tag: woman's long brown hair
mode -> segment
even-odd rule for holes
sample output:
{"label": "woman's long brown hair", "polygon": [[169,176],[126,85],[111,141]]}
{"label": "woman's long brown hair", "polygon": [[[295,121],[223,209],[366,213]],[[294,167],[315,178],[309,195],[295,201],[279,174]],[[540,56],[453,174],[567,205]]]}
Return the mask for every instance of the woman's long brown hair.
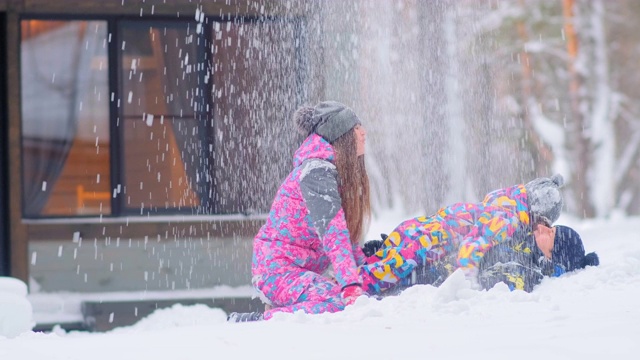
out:
{"label": "woman's long brown hair", "polygon": [[336,153],[336,165],[338,173],[339,185],[339,191],[342,202],[342,207],[345,213],[347,226],[350,236],[351,244],[357,244],[362,240],[366,228],[369,224],[371,214],[370,201],[369,179],[365,168],[364,155],[357,157],[355,129],[352,129],[331,143]]}

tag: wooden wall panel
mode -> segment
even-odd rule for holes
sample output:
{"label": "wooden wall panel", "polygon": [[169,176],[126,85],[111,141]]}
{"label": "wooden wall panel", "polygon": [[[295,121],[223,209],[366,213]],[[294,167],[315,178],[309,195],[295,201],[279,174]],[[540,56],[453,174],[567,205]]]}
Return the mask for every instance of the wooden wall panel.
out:
{"label": "wooden wall panel", "polygon": [[19,15],[14,12],[7,12],[7,44],[6,48],[7,64],[7,88],[8,139],[9,177],[10,230],[11,252],[11,275],[26,281],[28,277],[28,262],[27,257],[28,239],[25,226],[22,222],[22,209],[21,162],[21,140],[20,76],[19,65],[20,43],[19,32],[11,29],[19,29]]}
{"label": "wooden wall panel", "polygon": [[[6,155],[6,146],[0,146],[0,276],[8,276],[10,259],[9,252],[9,239],[8,226],[9,222],[7,181],[7,170],[9,167]],[[6,61],[5,57],[0,57],[0,144],[5,144],[7,140],[7,116],[5,103],[6,99]],[[5,49],[5,44],[6,32],[5,15],[0,9],[0,49]]]}
{"label": "wooden wall panel", "polygon": [[[68,291],[93,292],[187,289],[203,288],[221,285],[238,286],[250,284],[253,237],[264,222],[263,218],[232,221],[199,221],[179,220],[174,221],[143,223],[128,222],[97,224],[49,224],[35,223],[29,225],[29,253],[30,275],[39,285],[41,291]],[[80,238],[74,237],[75,232],[80,233]]]}
{"label": "wooden wall panel", "polygon": [[29,251],[30,275],[39,285],[41,291],[50,292],[68,291],[82,292],[141,291],[208,288],[221,285],[232,286],[248,286],[251,280],[252,237],[235,236],[222,238],[182,237],[178,240],[159,240],[154,236],[148,237],[120,238],[83,238],[81,244],[72,240],[40,241],[29,241]]}

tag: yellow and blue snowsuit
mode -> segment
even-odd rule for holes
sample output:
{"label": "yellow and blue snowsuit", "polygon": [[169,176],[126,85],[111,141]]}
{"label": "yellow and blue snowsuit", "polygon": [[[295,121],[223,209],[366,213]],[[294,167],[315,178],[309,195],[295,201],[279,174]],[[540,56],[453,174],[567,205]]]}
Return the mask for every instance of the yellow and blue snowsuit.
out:
{"label": "yellow and blue snowsuit", "polygon": [[[391,289],[396,289],[420,283],[438,285],[457,268],[469,269],[469,273],[477,274],[479,283],[485,287],[490,287],[500,281],[505,282],[513,289],[529,290],[543,278],[536,258],[540,254],[533,239],[525,185],[517,185],[512,187],[494,191],[488,194],[481,203],[458,203],[442,208],[434,215],[414,218],[403,222],[385,239],[381,248],[373,255],[367,258],[366,263],[359,268],[363,281],[363,288],[371,294],[379,294]],[[520,262],[521,266],[510,266],[496,267],[498,261],[502,264],[512,262]],[[492,255],[484,260],[485,254]],[[495,261],[495,263],[489,263],[485,260]]]}
{"label": "yellow and blue snowsuit", "polygon": [[532,291],[534,286],[540,283],[544,276],[558,276],[563,273],[554,273],[554,268],[551,261],[546,261],[540,251],[535,245],[535,241],[530,237],[520,238],[516,237],[502,244],[496,245],[485,254],[479,265],[479,270],[477,275],[477,279],[480,286],[485,289],[489,289],[498,283],[503,282],[512,290],[523,290],[528,292]]}

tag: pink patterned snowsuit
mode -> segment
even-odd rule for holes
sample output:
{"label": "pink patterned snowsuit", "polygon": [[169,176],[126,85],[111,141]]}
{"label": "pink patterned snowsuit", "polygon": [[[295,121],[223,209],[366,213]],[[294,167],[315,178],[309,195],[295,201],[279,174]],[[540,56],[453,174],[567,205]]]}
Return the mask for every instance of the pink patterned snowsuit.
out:
{"label": "pink patterned snowsuit", "polygon": [[[271,318],[275,312],[291,312],[302,310],[307,313],[337,312],[345,308],[340,293],[345,286],[362,283],[356,267],[364,263],[364,256],[360,248],[351,244],[338,190],[337,171],[334,164],[335,154],[331,145],[319,135],[311,134],[294,154],[294,169],[288,176],[278,190],[266,222],[255,237],[252,264],[252,282],[264,301],[274,307],[263,315],[265,319]],[[333,277],[325,274],[331,265],[333,269]]]}

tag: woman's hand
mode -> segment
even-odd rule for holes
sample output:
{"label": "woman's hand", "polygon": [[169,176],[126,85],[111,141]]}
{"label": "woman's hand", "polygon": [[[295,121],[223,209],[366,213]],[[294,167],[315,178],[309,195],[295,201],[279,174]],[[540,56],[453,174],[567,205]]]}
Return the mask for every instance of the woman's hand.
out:
{"label": "woman's hand", "polygon": [[352,284],[344,287],[341,293],[342,300],[345,306],[351,305],[355,302],[358,297],[363,296],[367,296],[367,294],[362,288],[361,284]]}

